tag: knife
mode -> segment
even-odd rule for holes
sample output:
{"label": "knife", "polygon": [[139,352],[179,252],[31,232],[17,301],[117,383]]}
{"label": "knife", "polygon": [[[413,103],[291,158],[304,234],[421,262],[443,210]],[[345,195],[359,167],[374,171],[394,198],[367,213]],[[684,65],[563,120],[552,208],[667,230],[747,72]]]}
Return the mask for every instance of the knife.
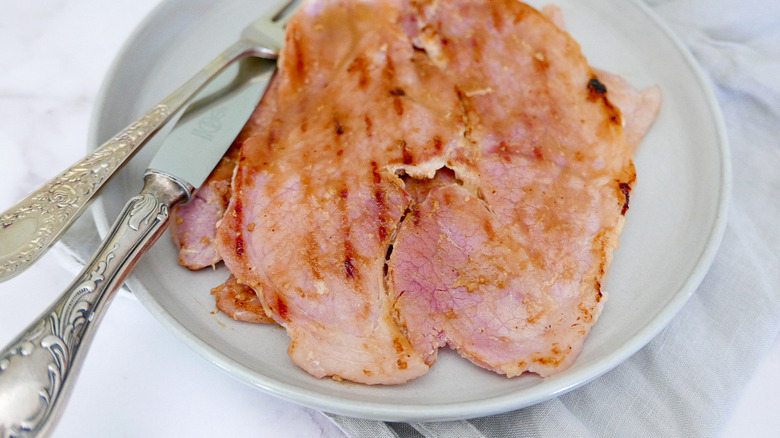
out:
{"label": "knife", "polygon": [[41,436],[50,433],[68,396],[96,328],[115,293],[141,257],[165,231],[172,208],[191,199],[194,187],[200,186],[222,157],[260,100],[276,67],[276,61],[259,58],[246,58],[228,68],[199,94],[200,98],[190,105],[152,160],[144,176],[143,190],[127,202],[95,254],[76,279],[42,315],[0,352],[0,436]]}
{"label": "knife", "polygon": [[276,59],[284,41],[284,28],[302,0],[280,0],[277,4],[258,19],[250,23],[241,31],[240,38],[159,103],[107,141],[74,164],[42,185],[9,209],[0,213],[0,282],[10,279],[27,269],[58,240],[87,207],[93,198],[116,171],[153,137],[160,138],[174,125],[175,116],[198,92],[227,66],[246,57]]}

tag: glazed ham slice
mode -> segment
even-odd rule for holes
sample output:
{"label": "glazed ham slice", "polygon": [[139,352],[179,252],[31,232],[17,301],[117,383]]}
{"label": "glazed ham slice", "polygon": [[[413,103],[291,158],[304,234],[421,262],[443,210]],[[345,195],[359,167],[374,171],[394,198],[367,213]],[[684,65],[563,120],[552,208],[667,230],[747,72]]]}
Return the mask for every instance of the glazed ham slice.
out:
{"label": "glazed ham slice", "polygon": [[[590,68],[575,41],[541,13],[517,1],[383,1],[307,0],[289,24],[273,93],[262,102],[252,134],[244,139],[231,187],[232,197],[216,232],[217,250],[235,277],[215,292],[228,300],[251,289],[256,293],[255,312],[284,326],[292,339],[288,352],[294,362],[313,375],[373,384],[398,384],[425,374],[436,359],[437,349],[449,345],[477,365],[511,376],[530,371],[547,377],[571,366],[604,304],[603,286],[628,206],[629,195],[635,179],[631,149],[653,122],[660,100]],[[611,85],[624,86],[620,99],[628,111],[622,112],[611,99]]]}
{"label": "glazed ham slice", "polygon": [[173,209],[170,230],[172,238],[179,251],[179,263],[192,270],[196,270],[215,265],[222,260],[216,249],[216,225],[223,215],[231,194],[230,183],[240,147],[240,143],[234,143],[203,184],[195,192],[192,200],[187,204]]}
{"label": "glazed ham slice", "polygon": [[224,214],[231,196],[231,181],[237,162],[240,148],[244,141],[255,135],[268,124],[268,119],[273,113],[277,90],[276,79],[272,78],[264,97],[226,153],[204,182],[195,192],[192,200],[187,204],[175,207],[172,212],[170,231],[174,243],[179,251],[179,263],[192,270],[198,270],[210,266],[214,266],[221,261],[216,245],[216,225]]}
{"label": "glazed ham slice", "polygon": [[398,384],[424,374],[428,368],[395,321],[391,300],[385,289],[383,269],[392,238],[411,200],[394,169],[405,167],[409,174],[431,177],[444,163],[445,152],[458,148],[463,129],[457,94],[443,75],[422,52],[415,50],[399,26],[400,2],[305,2],[296,16],[288,23],[286,40],[279,67],[279,92],[275,116],[262,133],[245,141],[233,185],[233,196],[218,229],[219,251],[238,281],[255,289],[269,316],[285,327],[292,340],[288,352],[294,362],[317,377],[329,376],[365,383]]}
{"label": "glazed ham slice", "polygon": [[511,377],[529,370],[545,377],[568,368],[581,350],[585,337],[600,313],[604,300],[602,287],[628,209],[628,196],[635,178],[631,149],[625,139],[621,112],[607,99],[607,89],[580,53],[578,45],[545,16],[516,1],[420,3],[421,46],[435,54],[458,91],[469,122],[467,137],[480,148],[480,158],[476,167],[480,183],[476,192],[454,185],[432,191],[402,224],[389,264],[391,291],[397,297],[395,306],[415,349],[431,364],[438,348],[447,344],[477,364]]}
{"label": "glazed ham slice", "polygon": [[215,296],[217,309],[232,318],[240,321],[256,323],[274,323],[274,320],[266,315],[263,307],[254,290],[247,286],[238,283],[235,277],[232,274],[225,283],[211,290],[211,294]]}

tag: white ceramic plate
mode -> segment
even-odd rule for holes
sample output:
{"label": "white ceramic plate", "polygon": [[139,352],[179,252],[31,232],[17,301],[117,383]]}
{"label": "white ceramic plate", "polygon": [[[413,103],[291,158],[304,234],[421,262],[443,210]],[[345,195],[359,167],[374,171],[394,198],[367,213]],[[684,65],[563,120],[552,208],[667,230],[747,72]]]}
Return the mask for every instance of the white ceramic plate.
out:
{"label": "white ceramic plate", "polygon": [[[178,265],[176,252],[169,238],[164,237],[138,265],[128,284],[151,312],[205,358],[241,380],[280,397],[329,412],[382,420],[441,420],[482,416],[524,407],[564,393],[612,369],[642,347],[668,323],[695,290],[711,264],[724,228],[730,177],[728,149],[718,106],[690,54],[644,7],[629,1],[581,2],[577,0],[560,0],[569,31],[581,44],[592,65],[623,75],[638,88],[658,84],[663,88],[664,102],[659,118],[635,156],[638,178],[620,248],[616,253],[608,285],[609,301],[574,367],[546,380],[528,374],[511,380],[481,369],[445,350],[429,374],[400,387],[373,387],[315,379],[296,367],[285,354],[289,339],[279,327],[239,323],[214,312],[214,300],[208,291],[229,276],[225,269],[192,273]],[[164,0],[126,43],[106,80],[93,119],[91,146],[95,147],[150,108],[236,38],[241,28],[268,8],[270,3],[256,0]],[[153,141],[108,185],[99,199],[96,217],[103,233],[128,198],[140,190],[142,174],[157,145]]]}

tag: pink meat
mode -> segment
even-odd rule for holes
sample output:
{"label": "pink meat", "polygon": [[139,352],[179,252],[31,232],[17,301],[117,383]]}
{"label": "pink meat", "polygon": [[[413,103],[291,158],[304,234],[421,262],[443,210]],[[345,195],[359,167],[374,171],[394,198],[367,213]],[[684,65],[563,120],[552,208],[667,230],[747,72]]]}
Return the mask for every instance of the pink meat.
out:
{"label": "pink meat", "polygon": [[257,296],[254,290],[247,286],[238,283],[235,277],[232,274],[225,283],[211,290],[211,294],[215,296],[217,309],[232,318],[240,321],[256,323],[274,323],[273,319],[267,316],[260,301]]}
{"label": "pink meat", "polygon": [[392,1],[307,0],[289,24],[273,91],[262,102],[251,134],[243,139],[231,189],[231,199],[216,231],[217,248],[237,282],[253,290],[264,312],[287,330],[291,340],[288,352],[294,362],[312,375],[372,384],[399,384],[424,374],[436,359],[438,348],[449,345],[474,363],[510,377],[528,371],[547,377],[572,365],[604,304],[603,286],[628,208],[629,195],[635,179],[631,150],[653,121],[660,101],[590,68],[572,37],[539,12],[515,0]]}
{"label": "pink meat", "polygon": [[635,178],[630,149],[623,134],[623,117],[571,38],[540,13],[517,1],[453,1],[449,2],[420,2],[420,27],[426,33],[420,44],[435,57],[459,92],[468,120],[467,138],[479,147],[480,155],[476,168],[454,167],[457,176],[464,180],[480,178],[476,191],[455,185],[431,191],[425,201],[416,205],[399,230],[389,264],[390,290],[397,296],[395,307],[414,348],[433,364],[437,349],[447,344],[475,363],[510,377],[530,370],[546,377],[568,368],[581,350],[586,336],[598,317],[604,302],[602,288],[628,205],[628,196]]}
{"label": "pink meat", "polygon": [[631,148],[635,151],[659,114],[662,98],[661,87],[655,86],[641,90],[637,90],[622,77],[599,69],[597,73],[599,78],[607,88],[609,95],[609,100],[620,109],[623,117],[626,140]]}
{"label": "pink meat", "polygon": [[241,145],[247,139],[257,134],[258,130],[264,129],[273,111],[276,91],[275,79],[272,80],[267,91],[261,102],[226,153],[201,186],[195,192],[192,200],[187,204],[173,208],[169,230],[174,243],[179,250],[179,263],[192,270],[196,270],[215,265],[223,258],[218,254],[216,244],[216,226],[224,214],[231,196],[231,181],[237,162]]}
{"label": "pink meat", "polygon": [[230,178],[234,169],[239,148],[236,146],[231,148],[202,186],[196,190],[193,198],[188,204],[174,208],[170,228],[172,239],[179,249],[179,263],[193,270],[216,265],[221,259],[216,250],[216,225],[223,215],[230,197]]}
{"label": "pink meat", "polygon": [[219,250],[229,268],[240,281],[256,290],[270,316],[287,329],[291,341],[288,353],[294,362],[317,377],[330,376],[370,384],[398,384],[426,373],[428,368],[396,323],[384,282],[384,264],[393,236],[410,201],[396,170],[403,167],[409,175],[432,176],[444,163],[445,152],[459,147],[463,129],[457,94],[437,68],[420,52],[415,50],[396,23],[401,3],[335,1],[305,2],[287,28],[287,36],[279,67],[280,86],[275,117],[263,133],[245,141],[233,186],[233,197],[218,230]]}

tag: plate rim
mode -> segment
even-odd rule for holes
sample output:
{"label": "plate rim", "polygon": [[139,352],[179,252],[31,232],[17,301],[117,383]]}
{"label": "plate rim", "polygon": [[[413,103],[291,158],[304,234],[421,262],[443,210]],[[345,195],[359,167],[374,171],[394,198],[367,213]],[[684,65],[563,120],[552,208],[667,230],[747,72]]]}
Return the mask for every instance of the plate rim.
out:
{"label": "plate rim", "polygon": [[[354,401],[317,393],[316,397],[302,392],[296,386],[275,381],[269,382],[258,377],[251,369],[218,351],[192,333],[148,293],[137,278],[131,274],[126,281],[131,291],[161,324],[205,360],[239,380],[272,395],[303,405],[330,413],[383,421],[435,421],[456,420],[500,413],[522,408],[554,398],[588,383],[615,368],[645,346],[664,329],[685,305],[701,283],[713,262],[725,234],[732,187],[731,153],[723,115],[711,84],[697,60],[669,25],[644,3],[638,0],[630,0],[630,4],[638,9],[669,38],[694,75],[715,126],[720,163],[719,188],[715,216],[703,249],[691,269],[691,273],[665,306],[626,343],[600,359],[575,371],[547,378],[541,383],[524,391],[524,396],[509,394],[482,400],[476,404],[472,401],[433,406],[425,404],[390,405],[368,401]],[[112,83],[126,58],[140,36],[159,19],[163,10],[181,2],[181,0],[163,0],[150,11],[127,38],[110,65],[98,92],[90,119],[88,134],[88,150],[99,144],[100,115],[108,104],[107,96],[112,89]],[[101,195],[95,200],[91,213],[101,238],[106,234],[111,224],[106,208],[105,197]],[[554,391],[544,390],[549,386],[559,387]]]}

